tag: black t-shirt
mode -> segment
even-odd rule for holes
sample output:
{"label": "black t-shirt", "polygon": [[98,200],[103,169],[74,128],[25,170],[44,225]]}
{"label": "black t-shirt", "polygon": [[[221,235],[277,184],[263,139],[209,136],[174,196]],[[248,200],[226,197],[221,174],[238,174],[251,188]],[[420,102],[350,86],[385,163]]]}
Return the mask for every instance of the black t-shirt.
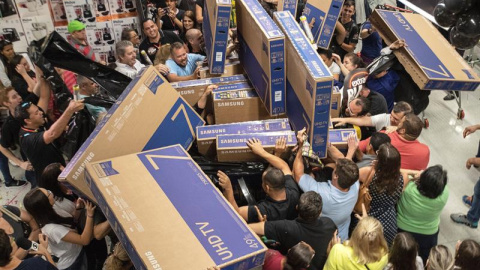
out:
{"label": "black t-shirt", "polygon": [[[168,44],[172,44],[175,42],[179,42],[183,44],[183,42],[180,38],[175,32],[171,31],[167,31],[159,30],[160,35],[161,37],[158,43],[154,43],[150,42],[148,37],[145,38],[142,42],[139,47],[139,51],[145,50],[143,51],[145,51],[152,62],[153,64],[158,49],[161,45]],[[141,62],[146,65],[149,64],[143,59],[145,58],[141,57]]]}
{"label": "black t-shirt", "polygon": [[[276,201],[269,197],[257,204],[258,208],[263,215],[267,215],[267,220],[272,221],[285,219],[290,220],[296,219],[298,215],[296,209],[300,195],[299,189],[292,176],[293,175],[285,175],[285,181],[286,200],[280,201]],[[248,223],[258,222],[258,215],[256,210],[254,206],[248,206]]]}
{"label": "black t-shirt", "polygon": [[[166,30],[175,31],[179,34],[183,29],[179,28],[175,23],[168,15],[164,15],[161,19],[163,23],[162,26],[162,30]],[[182,21],[185,11],[177,8],[178,12],[175,17],[181,21]]]}
{"label": "black t-shirt", "polygon": [[386,113],[388,114],[388,107],[385,99],[383,96],[372,90],[370,90],[370,94],[367,98],[369,99],[371,103],[370,114],[373,115],[381,114]]}
{"label": "black t-shirt", "polygon": [[44,260],[40,257],[34,257],[23,260],[19,266],[14,269],[16,270],[57,270],[57,268],[48,262]]}
{"label": "black t-shirt", "polygon": [[182,0],[178,6],[178,8],[183,10],[185,11],[189,10],[194,12],[195,14],[196,10],[196,1],[194,0]]}
{"label": "black t-shirt", "polygon": [[202,9],[203,11],[204,5],[204,0],[196,0],[196,5],[200,6]]}
{"label": "black t-shirt", "polygon": [[329,243],[333,236],[334,232],[337,228],[333,221],[327,217],[321,217],[314,222],[307,222],[299,218],[292,220],[266,221],[265,226],[265,235],[268,239],[272,239],[280,242],[281,246],[280,251],[285,255],[288,251],[288,250],[300,242],[303,241],[310,245],[315,251],[315,255],[308,269],[313,270],[323,269],[325,263],[327,258],[327,248]]}
{"label": "black t-shirt", "polygon": [[[346,31],[346,35],[344,41],[344,43],[348,44],[353,43],[358,43],[359,29],[355,22],[353,20],[345,24],[342,24],[344,27]],[[333,35],[330,47],[334,53],[338,54],[341,58],[343,61],[344,56],[348,53],[342,47],[341,49],[341,44],[338,44],[336,40],[336,35]],[[340,19],[339,17],[339,21],[341,22]]]}
{"label": "black t-shirt", "polygon": [[40,179],[40,177],[44,169],[49,165],[56,162],[60,163],[64,166],[66,165],[62,154],[55,142],[49,143],[51,144],[46,144],[43,138],[43,135],[45,131],[43,127],[37,130],[29,130],[25,128],[21,128],[19,133],[20,139],[20,146],[22,150],[25,154],[32,165],[35,171],[36,179]]}
{"label": "black t-shirt", "polygon": [[9,115],[2,126],[1,130],[1,134],[0,143],[2,147],[7,148],[13,148],[14,146],[19,144],[19,133],[21,126],[19,122],[13,117],[12,117],[9,112]]}
{"label": "black t-shirt", "polygon": [[[12,227],[13,228],[13,232],[10,236],[15,240],[21,237],[25,237],[24,238],[28,237],[25,233],[23,226],[18,222],[14,220],[7,215],[3,213],[2,214],[2,218],[8,222]],[[20,217],[21,212],[20,209],[14,206],[0,206],[5,208],[17,216]]]}

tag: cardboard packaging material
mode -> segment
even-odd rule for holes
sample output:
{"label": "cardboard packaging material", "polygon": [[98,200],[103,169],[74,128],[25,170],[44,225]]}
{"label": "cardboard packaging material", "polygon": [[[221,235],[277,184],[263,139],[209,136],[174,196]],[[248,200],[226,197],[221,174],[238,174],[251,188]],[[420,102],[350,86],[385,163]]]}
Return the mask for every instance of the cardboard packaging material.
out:
{"label": "cardboard packaging material", "polygon": [[231,0],[206,0],[203,10],[203,16],[204,18],[202,27],[203,29],[204,37],[209,68],[211,74],[223,74],[224,70],[228,37],[228,33],[230,22],[230,15],[232,7]]}
{"label": "cardboard packaging material", "polygon": [[260,121],[252,121],[218,125],[198,126],[196,132],[198,149],[199,153],[205,156],[211,157],[215,156],[216,137],[219,135],[236,134],[259,133],[281,131],[290,131],[291,129],[288,119],[284,118],[280,119],[275,119]]}
{"label": "cardboard packaging material", "polygon": [[326,152],[328,133],[328,124],[330,116],[331,97],[334,78],[331,73],[310,43],[298,24],[290,12],[274,12],[274,19],[285,34],[286,35],[287,67],[287,115],[294,130],[297,131],[306,128],[309,142],[312,146],[312,150],[321,158],[326,156]]}
{"label": "cardboard packaging material", "polygon": [[176,89],[183,98],[191,105],[195,105],[203,94],[205,90],[208,86],[212,84],[219,85],[227,84],[235,82],[243,82],[247,81],[246,75],[233,75],[235,76],[223,77],[216,77],[204,79],[193,80],[178,82],[171,83],[171,86]]}
{"label": "cardboard packaging material", "polygon": [[235,162],[258,161],[262,161],[262,159],[251,151],[251,150],[246,144],[249,139],[255,138],[261,141],[263,148],[272,153],[275,147],[276,140],[282,137],[286,138],[287,146],[289,150],[297,144],[296,135],[294,131],[279,131],[277,132],[270,132],[251,134],[220,135],[218,135],[216,140],[217,158],[219,162]]}
{"label": "cardboard packaging material", "polygon": [[225,71],[221,74],[214,74],[210,73],[209,67],[203,67],[200,69],[200,73],[199,75],[201,79],[205,78],[218,77],[225,77],[237,75],[242,74],[244,74],[244,70],[242,65],[238,59],[233,59],[231,60],[227,59],[225,63],[224,70]]}
{"label": "cardboard packaging material", "polygon": [[94,197],[84,179],[84,170],[87,163],[118,156],[175,144],[181,144],[185,149],[189,149],[195,138],[195,131],[197,126],[204,125],[204,121],[169,84],[153,66],[142,70],[136,78],[131,82],[92,133],[65,168],[59,177],[60,181],[67,184],[78,194],[94,201]]}
{"label": "cardboard packaging material", "polygon": [[297,12],[298,0],[279,0],[278,3],[277,7],[277,11],[290,11],[291,14],[295,17]]}
{"label": "cardboard packaging material", "polygon": [[312,18],[315,18],[315,22],[313,27],[311,30],[318,47],[328,49],[334,33],[336,23],[341,12],[344,0],[308,0],[304,10],[304,14],[307,18],[307,22],[311,22]]}
{"label": "cardboard packaging material", "polygon": [[333,146],[337,147],[340,151],[345,152],[348,150],[348,138],[351,134],[355,134],[353,135],[357,136],[356,130],[353,128],[350,128],[346,129],[330,129],[329,132],[329,141]]}
{"label": "cardboard packaging material", "polygon": [[265,106],[269,114],[273,116],[285,113],[285,46],[284,48],[285,37],[257,0],[240,0],[236,2],[237,22],[237,31],[240,43],[239,57],[244,66],[247,75]]}
{"label": "cardboard packaging material", "polygon": [[[180,145],[175,145],[159,149],[107,159],[102,161],[88,164],[86,175],[87,182],[112,228],[124,246],[136,269],[206,269],[212,266],[218,266],[223,269],[252,269],[263,264],[266,248],[258,237],[230,205],[219,191]],[[190,255],[185,256],[186,250]]]}
{"label": "cardboard packaging material", "polygon": [[222,124],[249,121],[263,120],[272,118],[266,110],[257,94],[250,84],[246,82],[241,82],[228,85],[223,85],[213,91],[213,108],[216,124]]}
{"label": "cardboard packaging material", "polygon": [[340,116],[341,104],[341,94],[338,88],[339,87],[334,86],[332,92],[331,102],[330,117],[332,118],[336,118]]}
{"label": "cardboard packaging material", "polygon": [[480,84],[480,78],[476,73],[455,50],[449,43],[427,19],[418,14],[394,12],[376,9],[372,14],[370,20],[378,32],[388,45],[399,39],[404,39],[408,47],[404,47],[394,51],[397,58],[419,87],[424,90],[445,90],[474,91]]}

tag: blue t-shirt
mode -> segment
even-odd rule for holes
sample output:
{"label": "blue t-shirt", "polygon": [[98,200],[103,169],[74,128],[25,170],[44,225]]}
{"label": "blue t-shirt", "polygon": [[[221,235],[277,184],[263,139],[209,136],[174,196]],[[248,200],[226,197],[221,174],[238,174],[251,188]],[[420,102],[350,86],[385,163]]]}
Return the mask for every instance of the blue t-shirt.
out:
{"label": "blue t-shirt", "polygon": [[370,77],[367,81],[367,87],[371,90],[383,95],[387,103],[388,110],[389,114],[393,109],[395,98],[394,91],[398,84],[400,79],[398,75],[395,71],[390,69],[383,77],[377,79]]}
{"label": "blue t-shirt", "polygon": [[338,228],[338,235],[341,239],[343,241],[348,239],[348,234],[350,222],[350,216],[357,201],[360,185],[358,180],[350,187],[349,191],[345,192],[341,191],[331,184],[331,179],[327,182],[318,182],[309,175],[305,174],[300,179],[299,186],[304,192],[313,191],[319,193],[322,198],[323,206],[321,215],[332,219]]}
{"label": "blue t-shirt", "polygon": [[205,58],[206,57],[198,54],[189,54],[191,53],[187,54],[187,63],[185,67],[182,67],[176,64],[172,59],[168,59],[166,62],[166,66],[168,66],[170,70],[170,73],[176,74],[178,76],[191,76],[197,67],[197,64],[195,64],[199,61],[204,61]]}
{"label": "blue t-shirt", "polygon": [[[362,40],[362,46],[361,55],[366,57],[372,59],[372,60],[379,56],[380,56],[380,52],[382,48],[382,42],[381,38],[378,33],[378,32],[375,31],[367,37],[363,39]],[[370,22],[366,22],[363,27],[362,29],[371,29],[372,27]]]}
{"label": "blue t-shirt", "polygon": [[57,268],[48,262],[39,257],[34,257],[27,259],[23,260],[19,266],[14,269],[16,270],[57,270]]}

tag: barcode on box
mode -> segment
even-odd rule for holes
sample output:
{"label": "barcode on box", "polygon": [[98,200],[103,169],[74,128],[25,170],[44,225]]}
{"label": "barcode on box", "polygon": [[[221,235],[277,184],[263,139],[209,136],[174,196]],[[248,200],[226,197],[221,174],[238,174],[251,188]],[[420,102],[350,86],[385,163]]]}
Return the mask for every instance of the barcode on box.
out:
{"label": "barcode on box", "polygon": [[276,91],[275,94],[275,99],[274,97],[275,102],[279,102],[282,101],[282,92],[280,91]]}
{"label": "barcode on box", "polygon": [[223,59],[223,53],[221,52],[217,52],[216,55],[216,60],[214,61],[218,62],[221,62]]}

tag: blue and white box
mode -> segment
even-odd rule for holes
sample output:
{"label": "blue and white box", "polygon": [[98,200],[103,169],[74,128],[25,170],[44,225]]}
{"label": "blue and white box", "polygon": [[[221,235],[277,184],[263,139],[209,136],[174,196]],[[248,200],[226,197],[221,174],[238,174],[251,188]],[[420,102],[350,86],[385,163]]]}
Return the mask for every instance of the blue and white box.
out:
{"label": "blue and white box", "polygon": [[274,12],[274,19],[286,36],[286,46],[287,56],[286,60],[287,68],[286,72],[287,76],[287,115],[294,130],[298,131],[306,127],[309,141],[314,152],[320,157],[326,157],[326,151],[328,139],[328,128],[330,116],[332,90],[334,81],[333,76],[313,47],[290,12]]}
{"label": "blue and white box", "polygon": [[335,31],[335,26],[339,16],[340,15],[344,0],[307,0],[303,13],[307,17],[307,21],[310,23],[313,17],[315,21],[313,28],[311,30],[318,47],[328,49],[332,38]]}
{"label": "blue and white box", "polygon": [[231,0],[205,0],[203,10],[203,31],[210,74],[223,74],[225,66],[226,53],[228,40],[228,33],[230,22],[230,15],[232,8]]}
{"label": "blue and white box", "polygon": [[298,0],[278,0],[277,11],[289,11],[295,17],[296,15],[298,3]]}
{"label": "blue and white box", "polygon": [[114,157],[180,143],[185,149],[189,149],[195,140],[195,133],[196,127],[206,124],[203,120],[153,66],[142,70],[131,82],[95,129],[67,165],[60,175],[59,180],[66,184],[79,195],[93,201],[96,200],[85,182],[84,170],[87,163]]}
{"label": "blue and white box", "polygon": [[264,261],[266,248],[261,241],[192,159],[182,146],[174,145],[167,147],[108,159],[88,164],[86,171],[86,181],[92,190],[100,208],[105,215],[112,228],[125,248],[136,269],[140,270],[147,269],[206,269],[213,266],[217,266],[222,269],[259,269]]}
{"label": "blue and white box", "polygon": [[278,27],[257,0],[238,0],[236,3],[237,25],[237,31],[240,44],[239,58],[244,66],[246,73],[270,115],[274,116],[286,113],[285,112],[285,37]]}

